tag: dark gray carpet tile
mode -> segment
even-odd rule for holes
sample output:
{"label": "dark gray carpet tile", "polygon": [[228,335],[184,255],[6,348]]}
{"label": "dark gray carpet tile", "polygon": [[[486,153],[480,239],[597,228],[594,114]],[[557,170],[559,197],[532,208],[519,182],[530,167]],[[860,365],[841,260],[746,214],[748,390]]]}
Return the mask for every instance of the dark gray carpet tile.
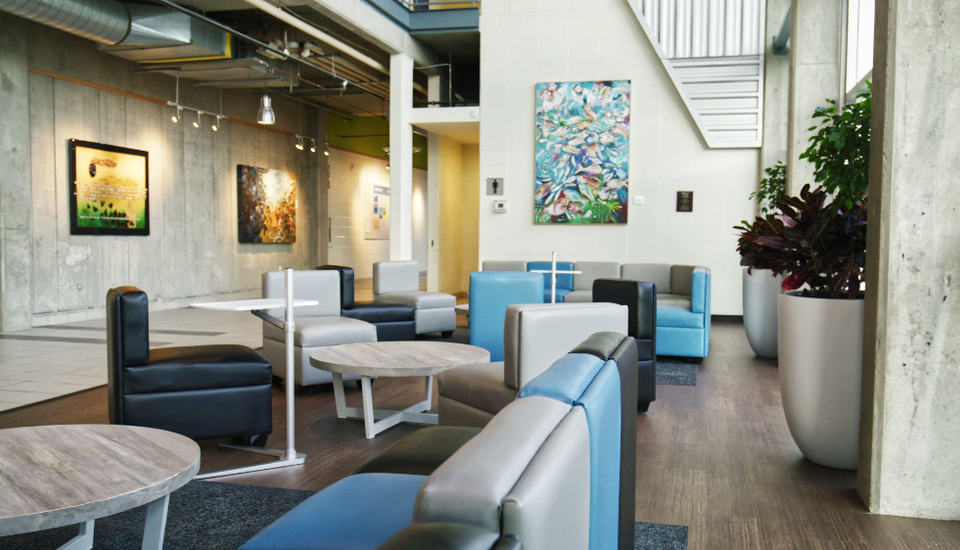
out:
{"label": "dark gray carpet tile", "polygon": [[635,550],[686,550],[688,546],[688,526],[683,526],[651,523],[635,522]]}

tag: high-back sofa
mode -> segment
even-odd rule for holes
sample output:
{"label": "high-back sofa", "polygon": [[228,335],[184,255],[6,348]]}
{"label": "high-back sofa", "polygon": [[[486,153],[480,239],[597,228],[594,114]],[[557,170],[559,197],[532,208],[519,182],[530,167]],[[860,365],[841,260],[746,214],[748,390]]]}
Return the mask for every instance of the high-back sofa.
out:
{"label": "high-back sofa", "polygon": [[[703,358],[708,355],[709,345],[711,293],[711,274],[709,268],[700,266],[642,263],[628,263],[585,261],[573,262],[573,270],[582,272],[572,276],[572,290],[563,292],[563,303],[593,301],[592,285],[596,279],[618,279],[648,282],[657,285],[657,351],[659,355]],[[512,260],[506,261],[486,260],[482,265],[484,272],[510,267],[514,270],[520,270],[522,261]],[[545,275],[548,283],[545,292],[545,301],[549,301],[549,275]],[[550,262],[527,262],[526,266],[546,264],[549,270]],[[560,277],[558,277],[558,302],[561,294]]]}
{"label": "high-back sofa", "polygon": [[633,404],[636,399],[636,347],[631,338],[611,333],[595,334],[524,387],[519,398],[500,411],[484,429],[457,450],[429,475],[382,472],[363,473],[347,477],[301,503],[245,544],[241,550],[292,548],[300,550],[391,550],[434,549],[632,550],[635,505],[636,419]]}

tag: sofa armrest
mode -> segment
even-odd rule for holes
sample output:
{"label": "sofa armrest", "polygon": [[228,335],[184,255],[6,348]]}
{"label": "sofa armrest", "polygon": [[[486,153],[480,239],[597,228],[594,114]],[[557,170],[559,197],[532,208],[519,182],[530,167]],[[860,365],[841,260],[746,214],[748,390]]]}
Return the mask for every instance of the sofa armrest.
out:
{"label": "sofa armrest", "polygon": [[691,311],[697,313],[704,313],[709,315],[710,309],[710,296],[711,274],[709,269],[705,267],[697,266],[691,275],[692,279],[691,288]]}

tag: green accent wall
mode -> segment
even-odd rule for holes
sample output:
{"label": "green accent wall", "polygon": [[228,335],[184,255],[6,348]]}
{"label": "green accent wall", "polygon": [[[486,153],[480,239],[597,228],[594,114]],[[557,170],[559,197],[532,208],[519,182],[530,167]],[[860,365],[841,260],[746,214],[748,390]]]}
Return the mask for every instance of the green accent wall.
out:
{"label": "green accent wall", "polygon": [[[354,120],[347,120],[335,113],[328,113],[328,141],[332,147],[370,156],[386,159],[386,154],[382,148],[389,147],[389,122],[379,117],[360,117]],[[413,133],[413,147],[421,147],[421,152],[413,154],[413,166],[424,170],[428,168],[427,145],[427,139],[423,136]],[[364,137],[349,137],[351,136],[366,136]]]}

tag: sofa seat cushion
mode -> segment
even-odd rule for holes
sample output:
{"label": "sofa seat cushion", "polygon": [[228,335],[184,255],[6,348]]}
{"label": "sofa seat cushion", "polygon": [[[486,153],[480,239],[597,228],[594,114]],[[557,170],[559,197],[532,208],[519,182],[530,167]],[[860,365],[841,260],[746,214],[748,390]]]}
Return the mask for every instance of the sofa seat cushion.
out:
{"label": "sofa seat cushion", "polygon": [[349,318],[361,320],[370,323],[400,322],[409,321],[415,321],[415,308],[401,304],[375,303],[355,303],[351,309],[342,309],[342,315]]}
{"label": "sofa seat cushion", "polygon": [[443,396],[493,414],[496,414],[517,397],[517,391],[506,386],[504,382],[504,362],[499,362],[466,365],[446,370],[438,375],[438,391]]}
{"label": "sofa seat cushion", "polygon": [[370,473],[351,476],[339,481],[306,500],[275,521],[240,548],[243,550],[373,550],[411,524],[416,498],[427,476],[400,474]]}
{"label": "sofa seat cushion", "polygon": [[592,302],[592,290],[574,290],[564,295],[563,299],[563,303],[577,303]]}
{"label": "sofa seat cushion", "polygon": [[689,311],[691,308],[691,300],[690,296],[665,293],[657,293],[657,305],[669,305],[678,306],[686,309]]}
{"label": "sofa seat cushion", "polygon": [[248,347],[239,345],[205,345],[200,346],[158,348],[150,350],[148,365],[124,367],[123,392],[129,394],[159,393],[265,385],[270,385],[272,375],[271,364],[258,352]]}
{"label": "sofa seat cushion", "polygon": [[[566,289],[556,288],[556,303],[560,303],[564,302],[564,297],[572,291],[570,289]],[[544,303],[551,303],[552,293],[551,288],[546,288],[543,293],[543,299]]]}
{"label": "sofa seat cushion", "polygon": [[704,314],[700,313],[693,313],[687,308],[674,305],[664,304],[657,307],[657,323],[659,327],[693,328],[700,329],[704,329]]}
{"label": "sofa seat cushion", "polygon": [[397,293],[383,294],[376,296],[377,302],[396,303],[419,309],[453,308],[456,304],[456,298],[449,294],[434,292],[427,292],[420,291],[416,292],[401,292]]}
{"label": "sofa seat cushion", "polygon": [[377,472],[425,475],[430,475],[444,462],[466,443],[480,432],[481,428],[453,426],[430,426],[416,431],[405,437],[358,468],[356,474]]}
{"label": "sofa seat cushion", "polygon": [[[364,342],[377,342],[376,327],[369,323],[355,319],[338,316],[328,316],[326,317],[306,317],[295,320],[295,345],[302,348]],[[280,329],[268,323],[264,323],[263,338],[281,342],[285,342],[285,333]]]}

